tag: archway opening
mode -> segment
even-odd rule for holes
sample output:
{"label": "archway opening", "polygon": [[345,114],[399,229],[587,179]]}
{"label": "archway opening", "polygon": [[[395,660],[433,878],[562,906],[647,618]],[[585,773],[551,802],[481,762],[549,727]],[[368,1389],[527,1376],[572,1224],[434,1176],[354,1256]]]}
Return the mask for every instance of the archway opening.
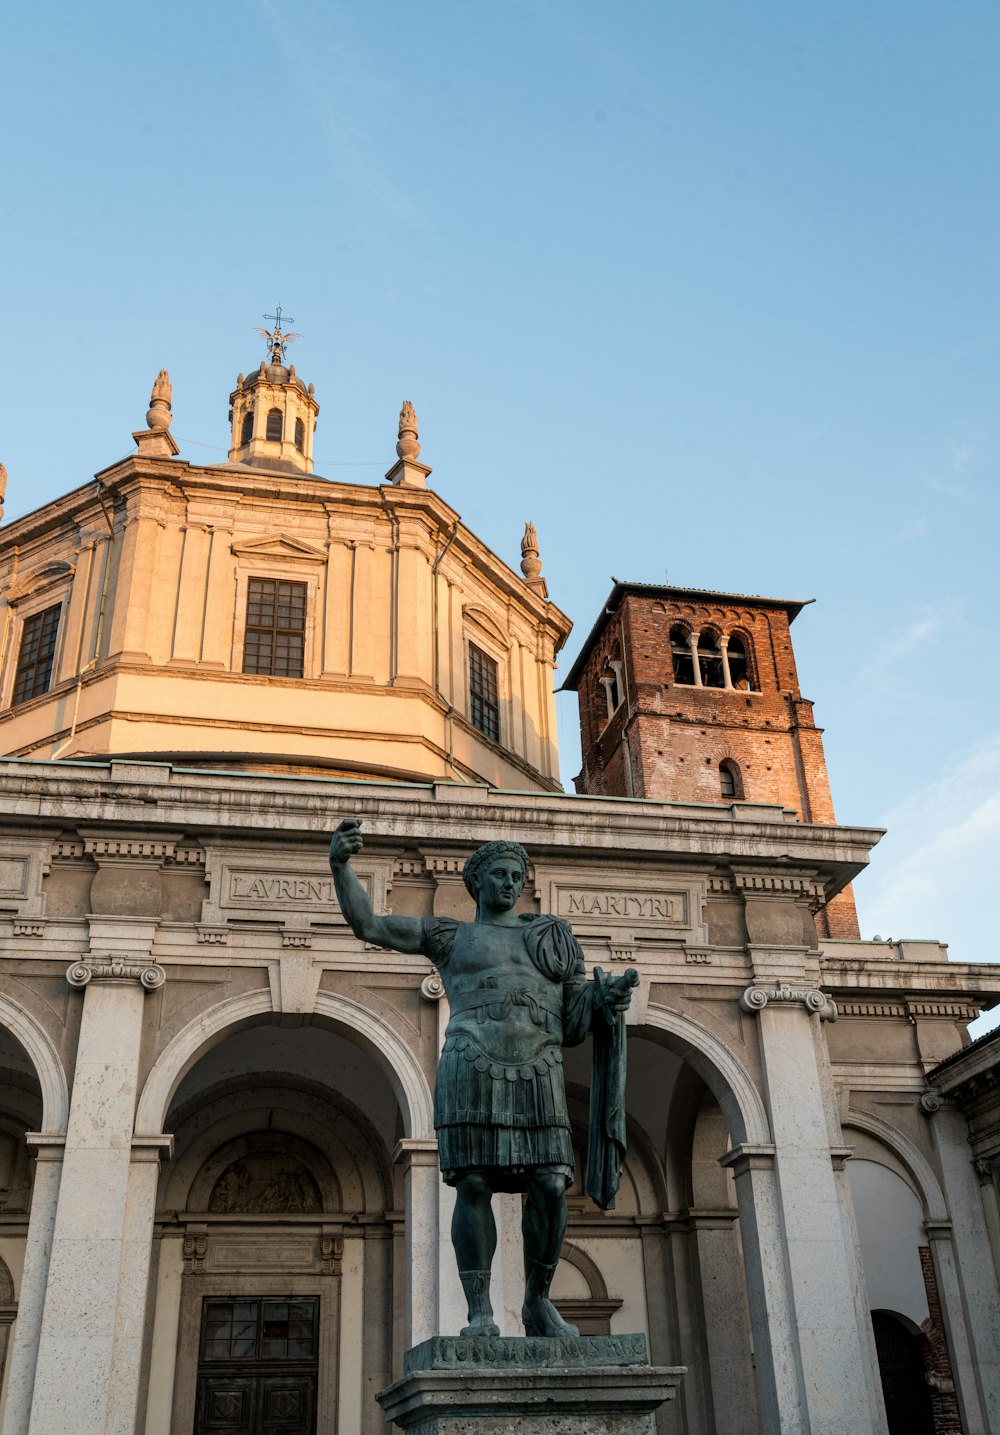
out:
{"label": "archway opening", "polygon": [[391,1157],[404,1128],[401,1102],[366,1041],[322,1018],[298,1029],[264,1023],[231,1030],[190,1064],[171,1097],[163,1128],[174,1136],[174,1153],[160,1175],[156,1214],[157,1270],[148,1406],[156,1430],[186,1429],[197,1435],[233,1428],[265,1428],[280,1405],[284,1430],[304,1435],[331,1428],[377,1429],[365,1392],[392,1379],[396,1300],[401,1280],[403,1194]]}
{"label": "archway opening", "polygon": [[935,1435],[935,1422],[931,1394],[925,1376],[924,1336],[910,1329],[908,1323],[893,1311],[874,1310],[872,1319],[889,1435]]}

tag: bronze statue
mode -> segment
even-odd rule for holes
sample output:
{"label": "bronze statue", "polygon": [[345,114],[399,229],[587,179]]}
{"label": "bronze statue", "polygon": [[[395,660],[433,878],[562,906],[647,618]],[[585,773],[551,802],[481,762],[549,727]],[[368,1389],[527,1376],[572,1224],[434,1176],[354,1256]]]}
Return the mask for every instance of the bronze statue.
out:
{"label": "bronze statue", "polygon": [[362,846],[359,820],[341,821],[331,842],[330,860],[340,907],[356,936],[380,946],[429,957],[441,973],[451,1012],[436,1080],[435,1114],[442,1178],[457,1190],[451,1235],[470,1314],[465,1336],[498,1335],[489,1295],[490,1273],[497,1237],[491,1202],[494,1191],[526,1193],[523,1221],[525,1298],[522,1315],[528,1336],[577,1335],[553,1306],[548,1296],[567,1226],[566,1190],[573,1178],[573,1155],[560,1048],[581,1043],[592,1030],[596,1042],[587,1177],[587,1192],[605,1209],[613,1205],[624,1158],[624,1013],[639,975],[632,969],[610,980],[596,967],[594,981],[586,981],[583,955],[568,924],[555,916],[520,915],[515,910],[528,870],[528,855],[518,843],[491,842],[479,848],[464,865],[463,880],[478,907],[474,923],[444,918],[377,917],[349,862]]}

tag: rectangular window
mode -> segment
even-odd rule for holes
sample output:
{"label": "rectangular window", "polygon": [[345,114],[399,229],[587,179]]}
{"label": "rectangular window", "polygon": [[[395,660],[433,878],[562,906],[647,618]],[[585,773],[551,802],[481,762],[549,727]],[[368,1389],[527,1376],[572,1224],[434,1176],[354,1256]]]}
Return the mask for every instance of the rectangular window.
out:
{"label": "rectangular window", "polygon": [[301,678],[304,672],[304,644],[307,598],[307,584],[260,578],[249,578],[243,668],[244,673]]}
{"label": "rectangular window", "polygon": [[61,605],[57,605],[32,615],[24,621],[13,691],[12,706],[49,691]]}
{"label": "rectangular window", "polygon": [[470,716],[474,726],[494,741],[500,741],[498,689],[498,664],[474,644],[469,643],[470,696]]}

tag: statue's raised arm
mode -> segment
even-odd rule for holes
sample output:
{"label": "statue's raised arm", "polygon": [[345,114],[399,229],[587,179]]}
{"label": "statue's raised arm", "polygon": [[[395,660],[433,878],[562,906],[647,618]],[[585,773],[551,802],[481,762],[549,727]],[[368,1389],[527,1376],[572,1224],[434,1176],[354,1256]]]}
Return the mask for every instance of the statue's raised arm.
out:
{"label": "statue's raised arm", "polygon": [[347,818],[339,824],[330,843],[329,858],[338,900],[344,916],[355,935],[361,939],[379,946],[407,953],[425,953],[425,943],[422,923],[416,919],[393,916],[377,916],[363,887],[350,865],[350,859],[363,848],[359,819]]}

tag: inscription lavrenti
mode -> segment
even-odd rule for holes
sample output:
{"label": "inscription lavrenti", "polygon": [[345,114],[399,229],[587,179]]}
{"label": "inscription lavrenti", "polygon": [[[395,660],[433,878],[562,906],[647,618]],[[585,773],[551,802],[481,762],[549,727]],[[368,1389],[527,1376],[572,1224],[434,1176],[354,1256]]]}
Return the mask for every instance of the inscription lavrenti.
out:
{"label": "inscription lavrenti", "polygon": [[235,901],[286,901],[335,903],[332,880],[319,877],[291,876],[268,876],[261,874],[232,873],[230,889],[230,897]]}
{"label": "inscription lavrenti", "polygon": [[[226,896],[225,905],[259,908],[277,906],[314,910],[318,905],[339,913],[339,905],[336,898],[332,878],[318,873],[278,872],[257,869],[227,868],[225,888]],[[362,873],[360,881],[370,894],[371,877]]]}

